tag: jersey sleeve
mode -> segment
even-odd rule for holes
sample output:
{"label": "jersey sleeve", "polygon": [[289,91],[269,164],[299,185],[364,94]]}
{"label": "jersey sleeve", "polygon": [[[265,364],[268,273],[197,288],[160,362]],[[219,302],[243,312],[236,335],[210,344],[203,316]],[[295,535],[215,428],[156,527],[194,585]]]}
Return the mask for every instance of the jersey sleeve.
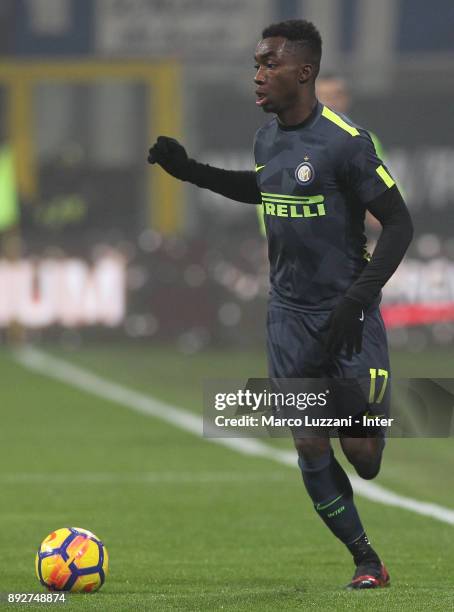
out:
{"label": "jersey sleeve", "polygon": [[373,143],[369,134],[365,131],[361,130],[358,135],[350,137],[343,152],[344,160],[341,171],[343,181],[349,190],[358,198],[360,202],[366,206],[370,202],[382,194],[388,189],[394,186],[395,182],[383,162],[378,157]]}

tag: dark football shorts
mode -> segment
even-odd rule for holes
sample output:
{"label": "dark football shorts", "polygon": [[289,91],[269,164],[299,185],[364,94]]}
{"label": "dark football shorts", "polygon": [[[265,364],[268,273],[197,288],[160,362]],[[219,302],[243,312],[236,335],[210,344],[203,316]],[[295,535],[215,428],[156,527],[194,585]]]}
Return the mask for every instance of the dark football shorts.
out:
{"label": "dark football shorts", "polygon": [[[267,322],[267,347],[269,376],[272,380],[279,379],[328,379],[331,391],[330,417],[334,412],[338,418],[352,416],[352,426],[338,428],[338,435],[357,437],[384,436],[387,428],[375,425],[366,427],[362,416],[388,418],[390,407],[390,367],[386,333],[379,309],[375,308],[365,313],[365,319],[361,353],[354,353],[351,362],[347,359],[345,349],[335,356],[330,356],[325,349],[326,330],[321,332],[329,317],[329,312],[318,313],[298,312],[274,305],[269,308]],[[316,413],[323,416],[323,408]]]}

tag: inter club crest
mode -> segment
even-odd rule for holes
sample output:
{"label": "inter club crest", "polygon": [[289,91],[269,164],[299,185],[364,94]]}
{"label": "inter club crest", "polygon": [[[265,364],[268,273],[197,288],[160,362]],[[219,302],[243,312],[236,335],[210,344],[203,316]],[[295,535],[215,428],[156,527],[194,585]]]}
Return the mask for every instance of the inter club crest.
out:
{"label": "inter club crest", "polygon": [[295,178],[298,183],[305,186],[311,184],[315,177],[315,172],[312,164],[307,161],[305,161],[298,165],[295,171]]}

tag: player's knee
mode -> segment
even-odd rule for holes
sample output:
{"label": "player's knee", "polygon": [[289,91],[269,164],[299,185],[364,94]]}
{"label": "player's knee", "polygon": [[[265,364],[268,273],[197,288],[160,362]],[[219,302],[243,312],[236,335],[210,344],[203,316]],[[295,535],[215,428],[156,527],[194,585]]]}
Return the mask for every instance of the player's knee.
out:
{"label": "player's knee", "polygon": [[384,446],[384,439],[379,438],[359,439],[342,439],[341,442],[344,453],[348,460],[354,467],[360,477],[367,480],[371,480],[377,476],[380,470],[383,450]]}
{"label": "player's knee", "polygon": [[361,463],[353,464],[357,472],[360,477],[366,480],[371,480],[375,478],[379,474],[381,465],[381,461],[377,461],[373,463],[365,462],[367,463]]}
{"label": "player's knee", "polygon": [[367,480],[372,480],[378,475],[381,465],[381,455],[376,454],[372,455],[356,450],[353,450],[346,454],[349,461],[354,467],[360,477]]}

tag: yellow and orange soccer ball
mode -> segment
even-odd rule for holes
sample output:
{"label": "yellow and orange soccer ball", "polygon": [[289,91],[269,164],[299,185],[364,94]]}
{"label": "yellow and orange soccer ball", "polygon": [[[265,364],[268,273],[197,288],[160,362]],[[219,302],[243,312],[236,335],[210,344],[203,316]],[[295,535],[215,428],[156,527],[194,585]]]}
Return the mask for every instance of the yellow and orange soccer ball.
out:
{"label": "yellow and orange soccer ball", "polygon": [[86,592],[93,592],[97,590],[103,585],[108,569],[108,553],[102,541],[89,531],[84,529],[72,527],[65,527],[52,532],[44,540],[40,546],[36,555],[35,562],[36,573],[42,585],[53,591]]}

